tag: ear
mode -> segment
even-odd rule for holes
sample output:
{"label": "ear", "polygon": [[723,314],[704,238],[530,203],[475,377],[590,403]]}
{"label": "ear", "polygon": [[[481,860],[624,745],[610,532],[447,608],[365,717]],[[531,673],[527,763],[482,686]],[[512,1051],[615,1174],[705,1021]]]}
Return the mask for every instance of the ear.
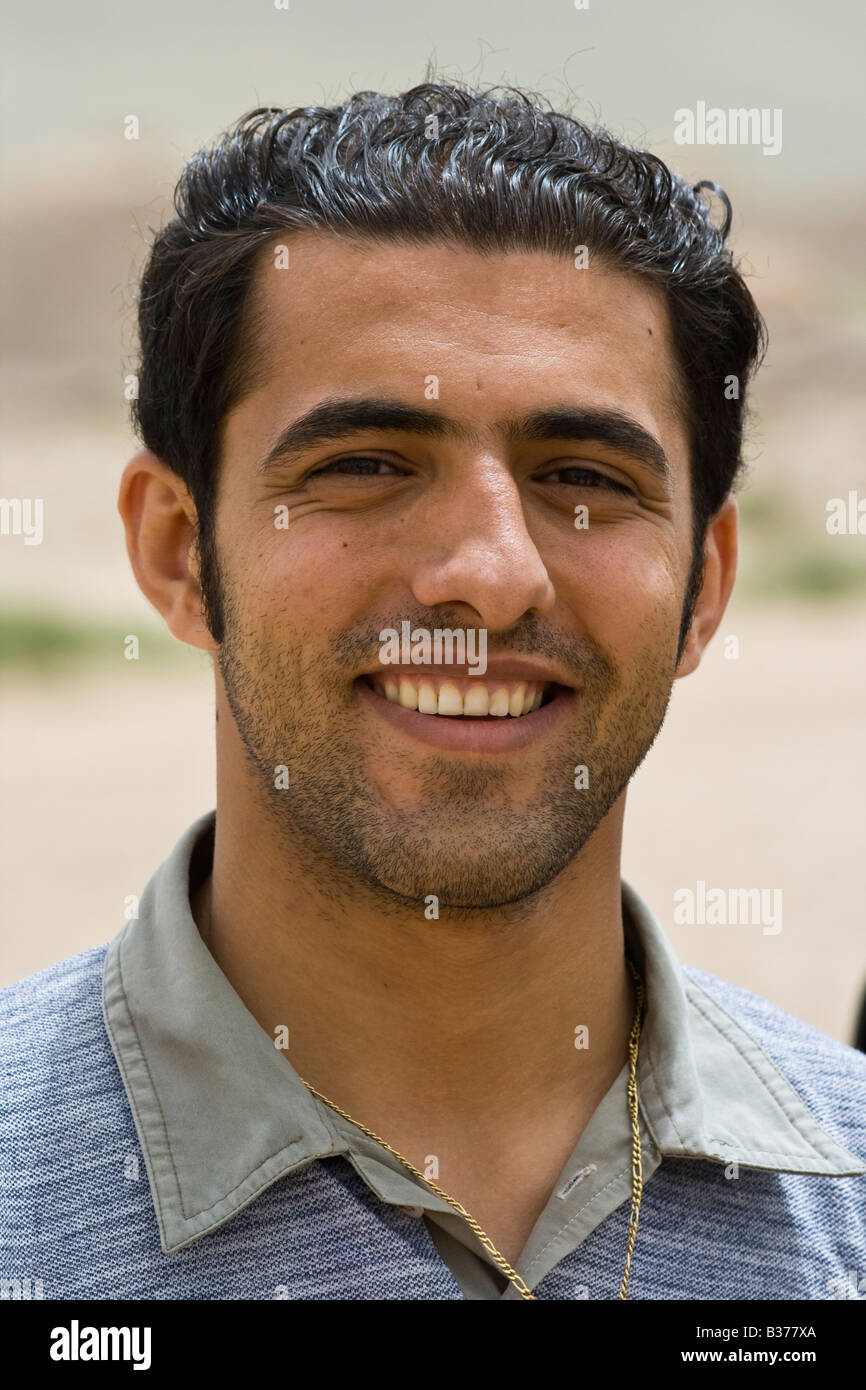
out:
{"label": "ear", "polygon": [[143,451],[130,460],[122,474],[117,506],[124,523],[127,550],[136,580],[144,595],[162,616],[171,633],[181,641],[205,651],[216,652],[218,648],[205,624],[195,548],[197,513],[192,497],[182,479],[150,451]]}
{"label": "ear", "polygon": [[708,525],[704,546],[704,578],[686,641],[675,675],[675,679],[688,675],[698,667],[703,652],[722,620],[736,577],[738,550],[738,511],[735,499],[730,494]]}

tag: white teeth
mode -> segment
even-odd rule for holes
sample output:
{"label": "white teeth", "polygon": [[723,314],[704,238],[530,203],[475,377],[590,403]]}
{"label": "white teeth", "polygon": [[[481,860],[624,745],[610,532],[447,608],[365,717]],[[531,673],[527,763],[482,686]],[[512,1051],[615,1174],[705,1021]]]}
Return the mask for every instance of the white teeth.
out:
{"label": "white teeth", "polygon": [[463,700],[463,712],[465,716],[486,717],[489,711],[489,693],[483,686],[472,686],[465,694]]}
{"label": "white teeth", "polygon": [[492,690],[488,684],[470,684],[463,695],[456,683],[445,681],[437,688],[432,681],[422,680],[416,685],[411,679],[401,676],[399,680],[389,676],[382,679],[376,688],[387,700],[423,714],[453,717],[519,717],[538,709],[542,703],[544,692],[537,684],[518,683],[511,691],[501,685]]}
{"label": "white teeth", "polygon": [[524,684],[519,684],[509,698],[509,714],[514,717],[522,715],[524,711],[524,698],[526,688]]}
{"label": "white teeth", "polygon": [[410,680],[404,678],[400,680],[399,689],[399,696],[400,704],[405,708],[412,710],[417,710],[418,706],[418,694]]}
{"label": "white teeth", "polygon": [[436,692],[431,684],[423,681],[419,686],[418,691],[417,708],[419,713],[428,714],[438,714],[438,701]]}
{"label": "white teeth", "polygon": [[446,682],[440,687],[438,702],[438,715],[457,716],[464,714],[464,704],[463,699],[458,688],[451,683]]}

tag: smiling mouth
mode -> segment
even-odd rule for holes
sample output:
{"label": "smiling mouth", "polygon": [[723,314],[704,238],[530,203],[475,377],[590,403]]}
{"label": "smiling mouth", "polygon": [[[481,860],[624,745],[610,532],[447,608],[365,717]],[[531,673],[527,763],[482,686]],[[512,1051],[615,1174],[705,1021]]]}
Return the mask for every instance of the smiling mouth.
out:
{"label": "smiling mouth", "polygon": [[479,677],[463,678],[408,676],[402,674],[398,677],[375,673],[360,678],[380,697],[405,709],[432,716],[452,719],[490,721],[505,718],[525,718],[566,692],[566,687],[553,682],[506,680],[485,680]]}

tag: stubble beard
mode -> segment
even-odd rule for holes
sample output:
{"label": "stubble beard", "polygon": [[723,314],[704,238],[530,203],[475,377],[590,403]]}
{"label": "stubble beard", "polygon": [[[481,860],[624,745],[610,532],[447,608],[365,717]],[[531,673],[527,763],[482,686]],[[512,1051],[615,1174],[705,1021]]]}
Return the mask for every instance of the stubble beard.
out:
{"label": "stubble beard", "polygon": [[[221,601],[224,623],[218,662],[227,701],[246,754],[259,804],[295,859],[306,860],[333,893],[364,884],[387,911],[407,899],[422,903],[434,894],[440,907],[468,910],[504,908],[541,893],[580,852],[629,783],[658,735],[670,702],[676,654],[668,626],[644,644],[625,676],[596,646],[570,644],[570,664],[582,689],[572,717],[551,737],[544,773],[531,800],[516,808],[510,794],[519,773],[491,760],[468,763],[433,751],[413,759],[415,791],[404,808],[382,794],[371,772],[377,757],[391,761],[400,736],[385,724],[378,742],[361,753],[352,736],[360,728],[357,692],[330,652],[310,658],[321,635],[296,630],[292,635],[245,621],[232,592],[222,588]],[[347,634],[335,647],[370,652],[369,639]],[[513,651],[543,653],[549,642],[523,640]],[[587,767],[588,786],[575,788],[575,767]],[[279,786],[281,767],[289,769],[288,786]]]}

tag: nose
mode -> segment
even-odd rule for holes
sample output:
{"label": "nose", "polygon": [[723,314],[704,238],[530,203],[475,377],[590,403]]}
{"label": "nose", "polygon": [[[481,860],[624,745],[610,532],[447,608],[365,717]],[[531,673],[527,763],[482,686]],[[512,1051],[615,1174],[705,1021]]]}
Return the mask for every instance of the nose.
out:
{"label": "nose", "polygon": [[500,459],[475,459],[463,465],[460,476],[429,500],[430,510],[423,520],[423,540],[413,568],[411,584],[414,597],[424,606],[467,604],[477,612],[482,627],[503,631],[515,625],[530,609],[546,615],[556,602],[553,585],[537,548],[527,528],[523,499],[510,469]]}

